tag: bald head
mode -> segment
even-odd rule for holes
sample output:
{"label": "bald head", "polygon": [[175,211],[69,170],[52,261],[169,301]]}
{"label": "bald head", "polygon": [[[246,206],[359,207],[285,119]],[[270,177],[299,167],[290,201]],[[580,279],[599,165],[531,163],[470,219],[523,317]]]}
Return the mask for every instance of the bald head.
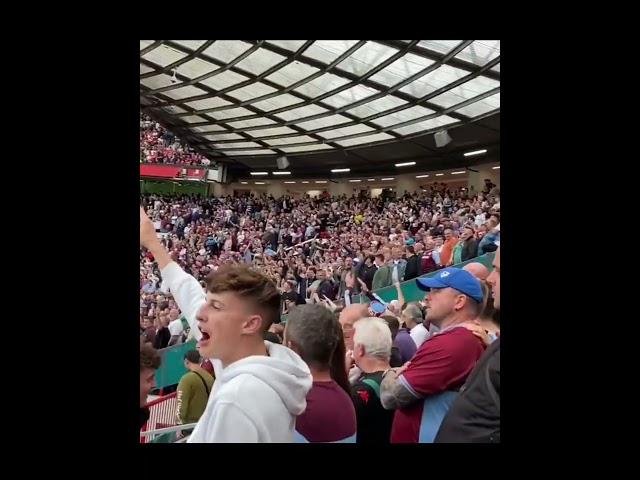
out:
{"label": "bald head", "polygon": [[361,319],[369,316],[367,304],[352,304],[343,309],[339,316],[339,322],[342,328],[347,350],[353,350],[354,346],[353,342],[354,328],[355,322]]}
{"label": "bald head", "polygon": [[489,274],[489,271],[487,267],[481,263],[477,262],[473,262],[464,266],[462,270],[465,270],[471,274],[479,280],[482,281],[486,280]]}

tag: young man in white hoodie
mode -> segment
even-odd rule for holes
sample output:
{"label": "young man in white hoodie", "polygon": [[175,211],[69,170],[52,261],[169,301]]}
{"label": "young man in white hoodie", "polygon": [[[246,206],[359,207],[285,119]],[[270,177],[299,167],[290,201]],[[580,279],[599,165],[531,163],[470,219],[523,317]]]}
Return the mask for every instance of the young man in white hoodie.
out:
{"label": "young man in white hoodie", "polygon": [[263,334],[279,316],[280,295],[275,285],[263,275],[250,269],[246,265],[225,266],[212,273],[207,280],[206,294],[195,278],[187,274],[174,262],[159,241],[152,224],[141,208],[140,217],[140,244],[151,251],[160,268],[163,281],[167,283],[180,309],[188,320],[202,356],[213,360],[216,380],[206,408],[188,441],[192,443],[232,442],[237,443],[262,442],[293,442],[296,417],[306,410],[306,396],[312,385],[312,379],[309,368],[295,352],[283,346],[263,341]]}

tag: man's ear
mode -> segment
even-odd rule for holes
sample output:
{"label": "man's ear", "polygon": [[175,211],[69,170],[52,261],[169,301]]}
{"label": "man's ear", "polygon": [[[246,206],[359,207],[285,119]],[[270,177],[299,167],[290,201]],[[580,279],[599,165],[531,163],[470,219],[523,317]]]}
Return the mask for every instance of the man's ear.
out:
{"label": "man's ear", "polygon": [[244,323],[242,327],[242,334],[253,334],[261,332],[263,323],[262,317],[259,315],[250,315]]}

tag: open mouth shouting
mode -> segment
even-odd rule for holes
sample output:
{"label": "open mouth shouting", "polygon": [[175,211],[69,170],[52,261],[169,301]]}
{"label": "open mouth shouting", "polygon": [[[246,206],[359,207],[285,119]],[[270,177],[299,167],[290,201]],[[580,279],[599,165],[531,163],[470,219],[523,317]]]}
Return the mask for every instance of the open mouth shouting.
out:
{"label": "open mouth shouting", "polygon": [[209,332],[208,333],[205,329],[204,331],[201,324],[199,328],[202,334],[201,338],[198,342],[198,346],[201,347],[206,347],[209,343],[211,339]]}

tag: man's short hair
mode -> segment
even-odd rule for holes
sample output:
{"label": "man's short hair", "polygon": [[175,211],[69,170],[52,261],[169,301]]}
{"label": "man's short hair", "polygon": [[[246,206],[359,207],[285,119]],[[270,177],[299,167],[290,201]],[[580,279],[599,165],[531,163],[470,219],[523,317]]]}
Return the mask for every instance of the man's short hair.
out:
{"label": "man's short hair", "polygon": [[217,293],[232,292],[247,301],[251,302],[261,310],[263,321],[262,328],[265,332],[272,323],[278,320],[280,305],[280,294],[274,282],[265,275],[252,269],[248,265],[226,264],[209,274],[206,280],[206,290],[211,293]]}
{"label": "man's short hair", "polygon": [[200,364],[201,361],[201,357],[198,351],[194,349],[187,351],[184,357],[184,359],[185,359],[191,363],[198,364]]}
{"label": "man's short hair", "polygon": [[287,341],[292,341],[297,345],[300,356],[308,365],[328,366],[341,338],[341,327],[336,316],[329,310],[320,304],[305,304],[296,306],[290,311],[287,319],[286,332]]}
{"label": "man's short hair", "polygon": [[161,362],[161,358],[158,352],[148,343],[141,343],[140,348],[140,371],[146,369],[150,369],[157,370],[160,366]]}
{"label": "man's short hair", "polygon": [[375,259],[379,259],[383,261],[384,261],[384,255],[380,253],[375,255]]}
{"label": "man's short hair", "polygon": [[384,320],[374,317],[369,317],[360,320],[354,324],[355,333],[354,334],[354,345],[360,344],[364,346],[366,355],[376,357],[387,361],[390,359],[393,340],[389,327]]}
{"label": "man's short hair", "polygon": [[417,302],[412,302],[407,305],[403,312],[403,316],[412,320],[417,323],[422,323],[424,319],[422,310]]}

